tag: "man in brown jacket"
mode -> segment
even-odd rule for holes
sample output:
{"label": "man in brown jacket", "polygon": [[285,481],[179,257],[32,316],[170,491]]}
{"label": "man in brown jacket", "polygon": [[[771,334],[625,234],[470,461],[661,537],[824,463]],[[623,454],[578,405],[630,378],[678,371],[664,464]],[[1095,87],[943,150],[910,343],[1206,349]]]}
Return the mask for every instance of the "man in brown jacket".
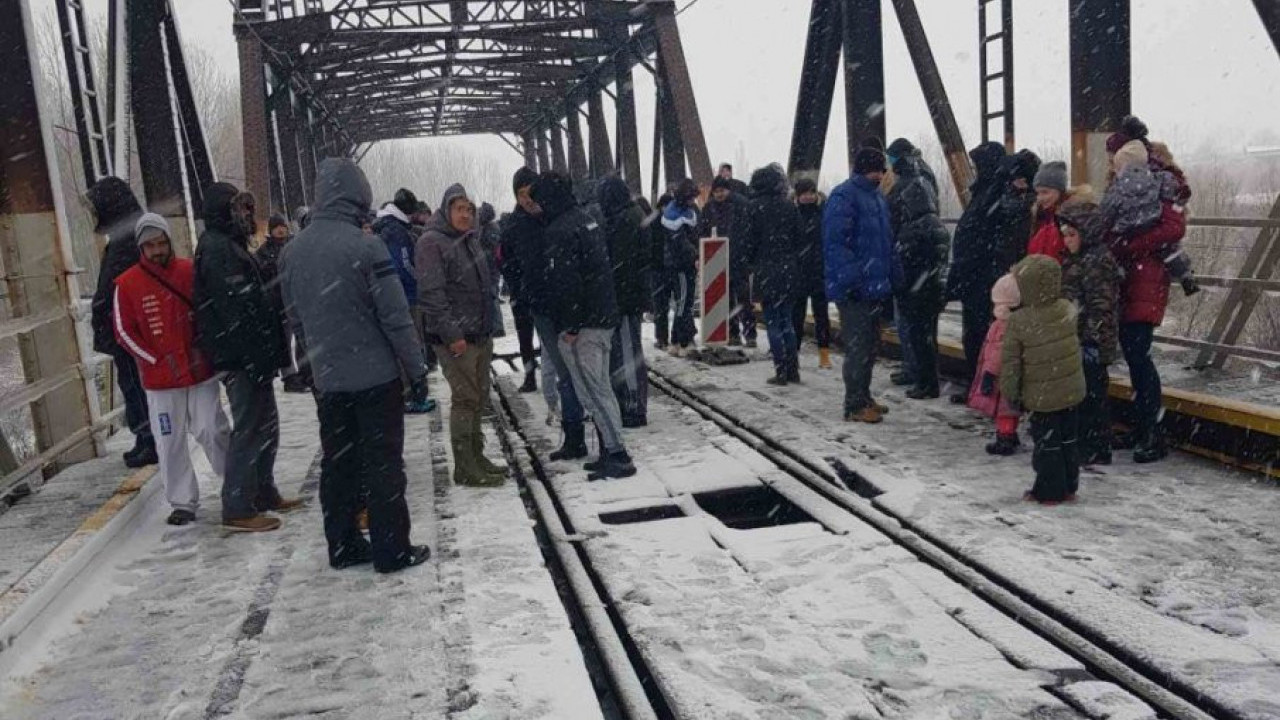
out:
{"label": "man in brown jacket", "polygon": [[1085,385],[1077,327],[1077,310],[1072,302],[1061,297],[1062,270],[1052,257],[1031,255],[1015,266],[1013,273],[1020,291],[1022,306],[1010,316],[1002,348],[1001,394],[1013,408],[1020,407],[1030,412],[1030,432],[1034,442],[1033,463],[1037,478],[1026,498],[1050,505],[1073,499],[1078,488],[1079,464],[1077,444],[1078,426],[1077,407],[1085,397]]}

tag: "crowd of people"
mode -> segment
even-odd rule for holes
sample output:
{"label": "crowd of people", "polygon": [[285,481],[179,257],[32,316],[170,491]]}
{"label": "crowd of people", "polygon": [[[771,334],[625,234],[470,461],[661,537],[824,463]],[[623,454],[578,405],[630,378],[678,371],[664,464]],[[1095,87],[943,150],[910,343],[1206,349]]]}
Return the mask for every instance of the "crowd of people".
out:
{"label": "crowd of people", "polygon": [[[756,347],[758,307],[768,336],[773,387],[801,383],[799,354],[810,311],[821,369],[831,368],[829,303],[837,305],[843,349],[844,420],[879,424],[889,409],[871,395],[871,381],[884,323],[894,322],[904,361],[891,378],[912,401],[939,398],[938,323],[947,301],[960,302],[968,386],[950,397],[995,419],[994,455],[1010,455],[1019,448],[1018,423],[1028,416],[1036,478],[1026,498],[1052,505],[1075,498],[1081,465],[1111,462],[1113,447],[1132,447],[1136,462],[1157,461],[1167,453],[1159,432],[1160,378],[1150,355],[1154,329],[1162,322],[1172,277],[1190,294],[1198,289],[1181,247],[1191,189],[1166,148],[1149,140],[1143,123],[1130,117],[1107,144],[1113,171],[1100,200],[1088,186],[1070,186],[1066,165],[988,142],[970,152],[977,176],[953,236],[942,222],[936,174],[909,140],[868,141],[855,154],[852,176],[823,197],[812,178],[790,179],[778,164],[758,168],[744,184],[723,164],[705,199],[693,181],[678,182],[652,206],[614,175],[588,187],[558,173],[519,168],[512,183],[514,209],[499,219],[490,203],[476,204],[461,184],[448,187],[434,212],[406,188],[375,211],[369,181],[351,159],[326,159],[318,168],[312,206],[285,218],[274,214],[256,251],[256,199],[227,182],[204,190],[201,234],[193,260],[177,256],[166,220],[143,210],[124,181],[104,178],[88,193],[107,244],[93,310],[94,348],[113,357],[136,445],[124,458],[133,467],[159,462],[174,525],[193,523],[200,498],[186,438],[194,435],[222,482],[222,526],[233,531],[273,531],[303,500],[281,496],[273,475],[280,425],[272,381],[282,376],[286,391],[314,393],[322,452],[320,495],[331,566],[371,563],[385,573],[425,562],[429,549],[411,544],[403,451],[406,415],[433,411],[427,376],[438,366],[451,390],[449,429],[456,485],[486,487],[503,484],[506,470],[485,455],[482,419],[489,401],[494,338],[504,335],[501,294],[508,294],[524,371],[521,392],[542,392],[564,438],[552,461],[587,459],[586,421],[594,426],[600,456],[583,464],[590,481],[636,474],[624,431],[647,424],[648,387],[641,323],[653,320],[657,347],[679,358],[695,348],[699,239],[729,237],[730,345]],[[1107,404],[1108,367],[1123,354],[1135,389],[1136,428],[1126,437],[1112,437]],[[231,417],[223,412],[219,388],[225,389]]]}

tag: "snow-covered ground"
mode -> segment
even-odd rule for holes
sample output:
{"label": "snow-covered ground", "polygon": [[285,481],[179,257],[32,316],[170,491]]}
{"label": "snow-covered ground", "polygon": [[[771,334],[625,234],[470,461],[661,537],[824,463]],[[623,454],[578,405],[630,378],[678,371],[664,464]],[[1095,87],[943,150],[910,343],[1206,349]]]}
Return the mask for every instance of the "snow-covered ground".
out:
{"label": "snow-covered ground", "polygon": [[712,368],[649,351],[652,364],[772,437],[812,458],[843,458],[850,466],[873,466],[889,479],[879,502],[1073,614],[1189,682],[1207,690],[1252,718],[1280,718],[1280,545],[1273,528],[1280,509],[1280,492],[1272,481],[1179,454],[1156,465],[1134,466],[1122,452],[1113,466],[1083,476],[1079,503],[1049,509],[1019,501],[1032,480],[1029,451],[1010,458],[993,458],[982,451],[991,433],[990,422],[945,400],[912,401],[887,383],[891,362],[877,366],[873,393],[892,409],[883,424],[872,426],[841,421],[840,357],[832,371],[816,370],[816,355],[809,347],[802,357],[803,385],[774,388],[763,382],[773,371],[762,353],[750,365]]}
{"label": "snow-covered ground", "polygon": [[[287,516],[281,532],[230,536],[217,528],[216,481],[196,450],[205,500],[197,525],[176,530],[163,524],[167,509],[157,496],[138,526],[54,612],[40,642],[13,663],[0,690],[0,715],[7,720],[62,718],[352,717],[383,718],[599,718],[599,706],[559,597],[545,568],[516,487],[479,491],[437,482],[448,473],[447,443],[437,415],[408,418],[406,453],[414,540],[430,544],[435,555],[429,564],[389,576],[376,575],[369,566],[339,572],[328,568],[316,489],[318,433],[311,397],[281,394],[282,444],[276,474],[283,492],[314,498],[307,509]],[[432,391],[447,407],[447,389],[437,377]]]}

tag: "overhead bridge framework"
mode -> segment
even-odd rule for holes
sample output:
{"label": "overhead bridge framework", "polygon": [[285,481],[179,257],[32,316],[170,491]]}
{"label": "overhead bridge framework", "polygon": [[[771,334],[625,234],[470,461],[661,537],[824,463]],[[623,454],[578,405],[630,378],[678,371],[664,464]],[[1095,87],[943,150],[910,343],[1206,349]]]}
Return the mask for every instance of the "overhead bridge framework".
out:
{"label": "overhead bridge framework", "polygon": [[[679,34],[674,2],[658,0],[456,0],[303,2],[239,0],[236,27],[240,64],[247,188],[270,201],[258,205],[261,212],[293,210],[310,202],[317,159],[333,155],[361,157],[373,143],[393,139],[471,134],[497,134],[518,150],[530,168],[565,172],[579,182],[617,170],[636,194],[642,190],[633,71],[656,54],[658,96],[672,99],[666,132],[683,151],[667,163],[668,182],[691,175],[699,184],[710,185],[712,171]],[[613,142],[605,115],[605,99],[615,102]]]}

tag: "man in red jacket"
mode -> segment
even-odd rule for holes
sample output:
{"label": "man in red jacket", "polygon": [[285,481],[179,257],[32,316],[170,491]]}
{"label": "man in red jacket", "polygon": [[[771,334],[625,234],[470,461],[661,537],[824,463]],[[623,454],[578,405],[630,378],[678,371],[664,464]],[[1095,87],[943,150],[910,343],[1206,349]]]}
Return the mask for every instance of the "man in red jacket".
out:
{"label": "man in red jacket", "polygon": [[[113,320],[118,343],[134,357],[139,368],[150,411],[150,421],[156,439],[160,472],[165,484],[166,498],[173,508],[167,523],[182,526],[194,521],[200,492],[189,454],[187,433],[196,436],[216,474],[224,476],[231,427],[220,405],[219,386],[208,363],[194,343],[194,308],[192,302],[194,271],[193,261],[173,255],[167,223],[161,216],[147,212],[139,219],[134,234],[142,254],[138,262],[115,281]],[[269,530],[279,526],[278,518],[264,518],[273,522],[239,529]]]}

